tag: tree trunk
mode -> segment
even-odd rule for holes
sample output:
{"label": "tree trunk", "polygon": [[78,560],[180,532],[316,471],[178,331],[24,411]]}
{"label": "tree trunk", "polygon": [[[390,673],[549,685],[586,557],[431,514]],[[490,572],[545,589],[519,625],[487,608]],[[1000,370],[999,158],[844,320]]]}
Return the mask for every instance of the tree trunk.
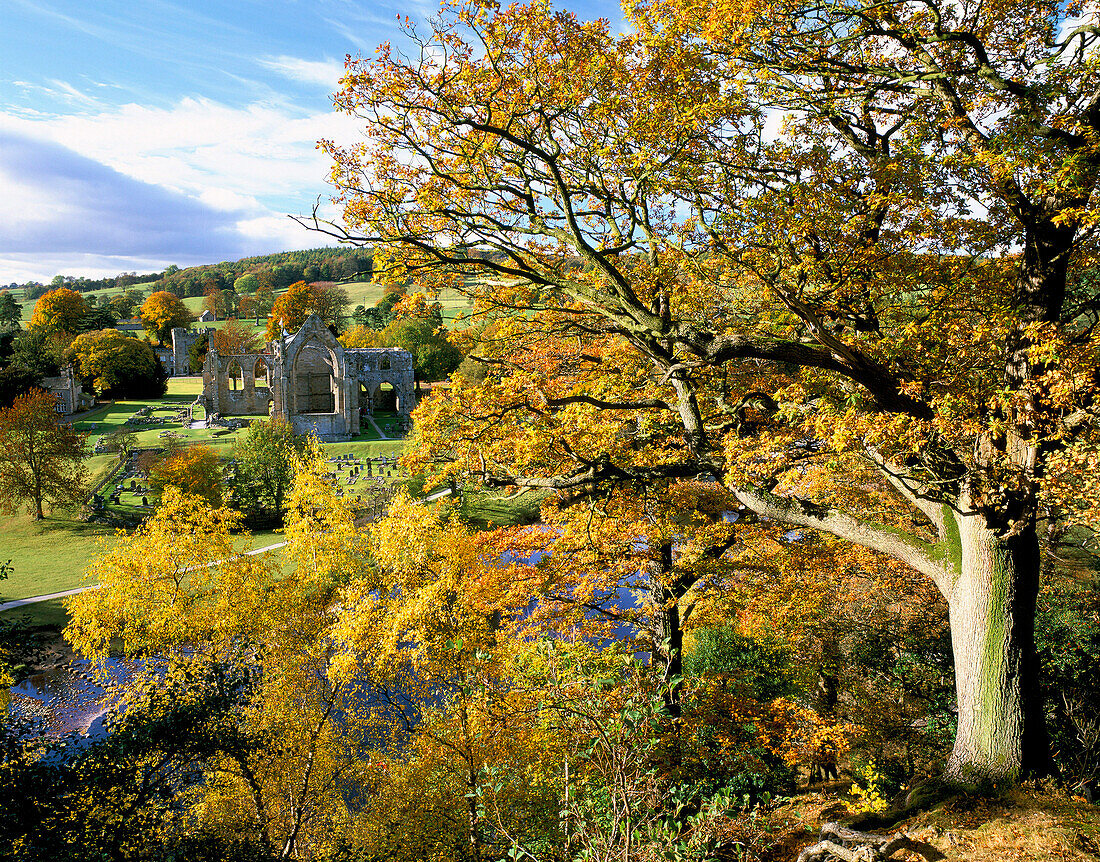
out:
{"label": "tree trunk", "polygon": [[1050,763],[1042,717],[1034,639],[1034,619],[1039,580],[1039,547],[1034,521],[1006,536],[991,529],[985,516],[973,511],[954,515],[959,530],[954,549],[957,578],[948,599],[957,690],[958,727],[954,748],[944,774],[949,781],[968,787],[1015,781],[1030,774],[1043,773]]}
{"label": "tree trunk", "polygon": [[661,696],[668,714],[678,722],[681,716],[681,702],[683,666],[683,624],[678,603],[690,586],[691,580],[668,582],[673,568],[672,544],[665,544],[660,547],[660,558],[651,565],[650,588],[656,616],[656,641],[653,657],[663,664],[661,683]]}

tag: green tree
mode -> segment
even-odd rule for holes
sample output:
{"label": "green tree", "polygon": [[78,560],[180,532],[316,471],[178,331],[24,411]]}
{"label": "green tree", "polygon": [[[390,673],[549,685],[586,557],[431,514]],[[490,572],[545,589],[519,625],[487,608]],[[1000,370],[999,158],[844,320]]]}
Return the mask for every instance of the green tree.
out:
{"label": "green tree", "polygon": [[15,302],[14,295],[7,289],[0,291],[0,326],[9,329],[15,329],[19,328],[22,314],[22,306]]}
{"label": "green tree", "polygon": [[418,390],[421,382],[442,380],[458,367],[463,358],[461,351],[450,342],[445,333],[435,326],[431,319],[406,317],[390,322],[378,337],[378,346],[390,346],[403,348],[412,355]]}
{"label": "green tree", "polygon": [[84,499],[86,473],[84,458],[87,450],[84,438],[69,426],[59,424],[54,397],[43,390],[34,390],[15,399],[12,407],[0,410],[0,511],[11,512],[22,502],[27,502],[36,521],[44,518],[44,502],[56,507],[75,504]]}
{"label": "green tree", "polygon": [[25,369],[38,379],[58,374],[62,365],[65,361],[65,354],[68,344],[67,336],[56,333],[51,333],[42,328],[31,328],[17,333],[12,342],[11,364]]}
{"label": "green tree", "polygon": [[281,525],[287,496],[293,482],[295,459],[303,457],[307,450],[308,438],[294,433],[289,423],[276,419],[265,421],[253,421],[238,440],[235,451],[236,464],[228,480],[230,505],[242,512],[251,525]]}
{"label": "green tree", "polygon": [[0,407],[10,407],[16,398],[34,388],[42,376],[14,363],[0,369]]}
{"label": "green tree", "polygon": [[201,373],[209,347],[209,339],[207,335],[203,334],[199,339],[192,343],[188,349],[188,366],[191,374],[197,374]]}
{"label": "green tree", "polygon": [[234,283],[233,287],[237,294],[241,295],[250,294],[255,294],[261,285],[255,273],[250,272],[238,277]]}

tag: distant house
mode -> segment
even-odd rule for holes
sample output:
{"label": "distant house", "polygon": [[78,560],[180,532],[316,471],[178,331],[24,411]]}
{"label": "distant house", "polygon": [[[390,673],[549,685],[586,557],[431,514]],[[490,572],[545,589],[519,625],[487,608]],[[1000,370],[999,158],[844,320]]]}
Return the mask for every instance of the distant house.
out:
{"label": "distant house", "polygon": [[202,312],[198,317],[198,321],[203,322],[211,322],[216,321],[216,316],[208,309]]}
{"label": "distant house", "polygon": [[129,320],[121,320],[116,323],[116,329],[120,331],[140,331],[144,329],[144,324],[138,319],[131,319]]}
{"label": "distant house", "polygon": [[44,378],[41,382],[42,387],[52,394],[56,401],[56,412],[63,417],[90,407],[94,400],[83,392],[79,378],[75,374],[71,364],[62,369],[60,376]]}

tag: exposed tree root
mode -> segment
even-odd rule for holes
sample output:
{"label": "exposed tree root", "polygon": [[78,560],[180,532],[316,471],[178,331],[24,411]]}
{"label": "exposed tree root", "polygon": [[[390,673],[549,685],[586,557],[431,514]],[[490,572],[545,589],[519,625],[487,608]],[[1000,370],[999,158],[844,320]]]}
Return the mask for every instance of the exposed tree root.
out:
{"label": "exposed tree root", "polygon": [[929,844],[915,841],[905,834],[885,835],[858,831],[834,822],[822,825],[819,842],[802,850],[796,862],[830,862],[835,859],[844,862],[882,862],[891,858],[897,850],[906,849],[915,852],[932,861],[945,858],[941,853]]}

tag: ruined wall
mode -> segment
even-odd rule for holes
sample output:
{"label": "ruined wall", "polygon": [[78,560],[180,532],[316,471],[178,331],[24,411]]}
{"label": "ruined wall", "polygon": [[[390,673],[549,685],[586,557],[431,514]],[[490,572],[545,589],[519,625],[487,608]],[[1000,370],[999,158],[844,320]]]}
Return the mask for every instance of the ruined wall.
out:
{"label": "ruined wall", "polygon": [[213,332],[214,328],[206,328],[202,331],[195,331],[181,327],[171,329],[171,358],[161,357],[171,376],[185,376],[190,373],[188,353],[192,345],[199,341],[203,336]]}
{"label": "ruined wall", "polygon": [[222,356],[212,348],[208,351],[203,371],[203,392],[206,409],[224,415],[269,415],[272,398],[270,382],[274,368],[273,357],[267,354],[249,354]]}
{"label": "ruined wall", "polygon": [[312,432],[325,442],[347,440],[359,433],[361,415],[378,410],[393,410],[407,417],[415,406],[415,384],[411,354],[401,348],[345,349],[316,314],[310,316],[296,334],[270,342],[270,353],[223,357],[211,348],[203,369],[204,401],[209,411],[226,415],[273,415],[287,420],[299,434]]}

